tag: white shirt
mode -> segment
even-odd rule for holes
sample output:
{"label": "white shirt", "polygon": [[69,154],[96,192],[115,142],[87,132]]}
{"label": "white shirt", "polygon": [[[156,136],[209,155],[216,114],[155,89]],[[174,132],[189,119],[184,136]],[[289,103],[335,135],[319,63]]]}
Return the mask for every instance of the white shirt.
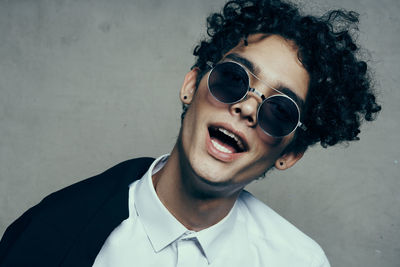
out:
{"label": "white shirt", "polygon": [[228,215],[216,224],[206,229],[196,232],[190,231],[177,220],[166,208],[159,199],[155,191],[151,176],[163,167],[169,156],[164,155],[153,162],[146,174],[139,180],[131,184],[129,190],[129,217],[125,220],[110,234],[96,258],[93,267],[123,267],[140,266],[169,267],[186,266],[191,267],[210,266],[239,267],[248,266],[254,267],[261,266],[288,266],[292,267],[313,266],[330,267],[329,263],[319,245],[245,190],[242,192]]}

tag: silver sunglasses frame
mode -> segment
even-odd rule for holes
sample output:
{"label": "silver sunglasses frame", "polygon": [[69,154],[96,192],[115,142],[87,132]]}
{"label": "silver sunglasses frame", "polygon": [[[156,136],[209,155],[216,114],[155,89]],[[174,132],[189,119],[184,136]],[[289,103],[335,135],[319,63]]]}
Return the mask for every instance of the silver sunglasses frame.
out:
{"label": "silver sunglasses frame", "polygon": [[[249,92],[253,93],[260,97],[263,101],[258,105],[257,112],[257,125],[258,123],[258,118],[261,106],[264,102],[273,97],[281,96],[287,98],[294,104],[297,109],[298,113],[298,121],[296,125],[293,130],[289,133],[285,135],[281,136],[276,136],[271,134],[266,131],[260,126],[260,129],[266,134],[272,137],[277,138],[282,138],[291,134],[298,128],[302,129],[303,131],[307,131],[307,127],[300,121],[300,110],[296,102],[290,97],[284,93],[277,89],[271,86],[266,82],[262,80],[253,73],[251,72],[245,67],[241,64],[237,62],[229,60],[230,61],[225,61],[215,64],[215,65],[209,62],[207,64],[211,69],[208,74],[207,81],[207,87],[209,92],[218,102],[231,105],[242,101],[246,98]],[[241,99],[233,102],[222,102],[212,93],[210,89],[209,82],[210,76],[215,67],[225,63],[233,63],[241,67],[245,72],[247,76],[248,86],[247,84],[248,89]],[[273,90],[278,93],[267,97],[259,91],[254,88],[250,87],[250,78],[249,73],[256,79],[265,85]]]}

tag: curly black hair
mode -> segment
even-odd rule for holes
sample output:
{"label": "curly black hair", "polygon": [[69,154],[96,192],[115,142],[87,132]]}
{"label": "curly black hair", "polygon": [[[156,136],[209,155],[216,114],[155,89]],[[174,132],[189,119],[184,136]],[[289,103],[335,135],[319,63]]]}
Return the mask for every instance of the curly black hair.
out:
{"label": "curly black hair", "polygon": [[285,151],[304,152],[309,146],[320,142],[324,148],[340,143],[358,139],[360,125],[363,120],[372,121],[381,108],[377,103],[372,87],[371,77],[365,61],[358,59],[359,47],[355,42],[354,33],[357,29],[358,14],[352,11],[338,10],[331,11],[320,17],[300,14],[299,9],[293,4],[276,0],[239,0],[227,2],[221,12],[212,14],[207,19],[207,37],[196,46],[193,53],[197,58],[193,67],[198,69],[197,85],[206,72],[210,69],[207,62],[217,63],[226,53],[244,40],[245,44],[248,36],[255,33],[276,34],[295,43],[298,49],[298,57],[309,74],[310,78],[309,89],[301,119],[307,127],[306,131],[297,130],[293,141]]}

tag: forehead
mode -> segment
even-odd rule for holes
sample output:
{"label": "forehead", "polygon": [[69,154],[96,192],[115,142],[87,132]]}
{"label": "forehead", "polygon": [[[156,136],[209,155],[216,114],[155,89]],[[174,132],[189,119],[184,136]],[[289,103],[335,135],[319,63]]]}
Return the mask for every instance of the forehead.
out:
{"label": "forehead", "polygon": [[284,88],[291,91],[301,99],[305,100],[308,91],[309,81],[309,74],[298,59],[297,48],[293,43],[277,35],[256,34],[248,36],[248,44],[246,47],[242,42],[226,54],[235,54],[249,61],[253,66],[253,70],[250,70],[260,78],[275,88]]}

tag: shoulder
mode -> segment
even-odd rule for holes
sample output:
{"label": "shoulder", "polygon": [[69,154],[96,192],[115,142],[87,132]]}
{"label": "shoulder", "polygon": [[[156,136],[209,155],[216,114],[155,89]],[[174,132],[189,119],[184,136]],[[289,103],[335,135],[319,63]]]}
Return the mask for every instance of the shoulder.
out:
{"label": "shoulder", "polygon": [[128,188],[129,184],[138,179],[146,172],[151,163],[155,159],[149,158],[139,158],[128,160],[120,163],[95,176],[86,179],[71,185],[53,193],[44,198],[37,206],[37,215],[46,216],[50,216],[56,220],[62,218],[66,220],[70,220],[69,215],[74,214],[78,215],[78,211],[82,211],[79,217],[81,219],[98,205],[101,205],[102,201],[115,194],[123,188]]}
{"label": "shoulder", "polygon": [[66,187],[49,195],[43,199],[42,204],[47,204],[54,201],[62,201],[71,196],[84,198],[86,197],[91,198],[96,195],[102,195],[109,194],[116,190],[122,186],[126,186],[138,179],[145,173],[150,165],[155,160],[152,158],[138,158],[132,159],[120,163],[99,174]]}
{"label": "shoulder", "polygon": [[[246,191],[242,191],[239,200],[239,205],[241,205],[241,219],[246,225],[249,236],[260,250],[264,248],[266,250],[273,248],[274,252],[281,258],[285,258],[284,262],[297,262],[296,266],[329,266],[324,252],[317,243],[265,204]],[[281,266],[287,266],[282,264]]]}
{"label": "shoulder", "polygon": [[[44,251],[51,255],[48,260],[59,258],[65,253],[74,241],[78,233],[82,233],[88,223],[98,217],[102,219],[102,227],[117,218],[124,215],[127,211],[128,185],[143,176],[154,159],[148,158],[139,158],[123,162],[111,168],[100,174],[69,186],[47,196],[38,204],[30,209],[9,226],[0,241],[0,266],[5,258],[20,261],[27,259],[39,259],[41,254],[36,254],[38,250]],[[22,251],[27,256],[23,259],[18,257]],[[115,203],[119,205],[110,205]]]}

